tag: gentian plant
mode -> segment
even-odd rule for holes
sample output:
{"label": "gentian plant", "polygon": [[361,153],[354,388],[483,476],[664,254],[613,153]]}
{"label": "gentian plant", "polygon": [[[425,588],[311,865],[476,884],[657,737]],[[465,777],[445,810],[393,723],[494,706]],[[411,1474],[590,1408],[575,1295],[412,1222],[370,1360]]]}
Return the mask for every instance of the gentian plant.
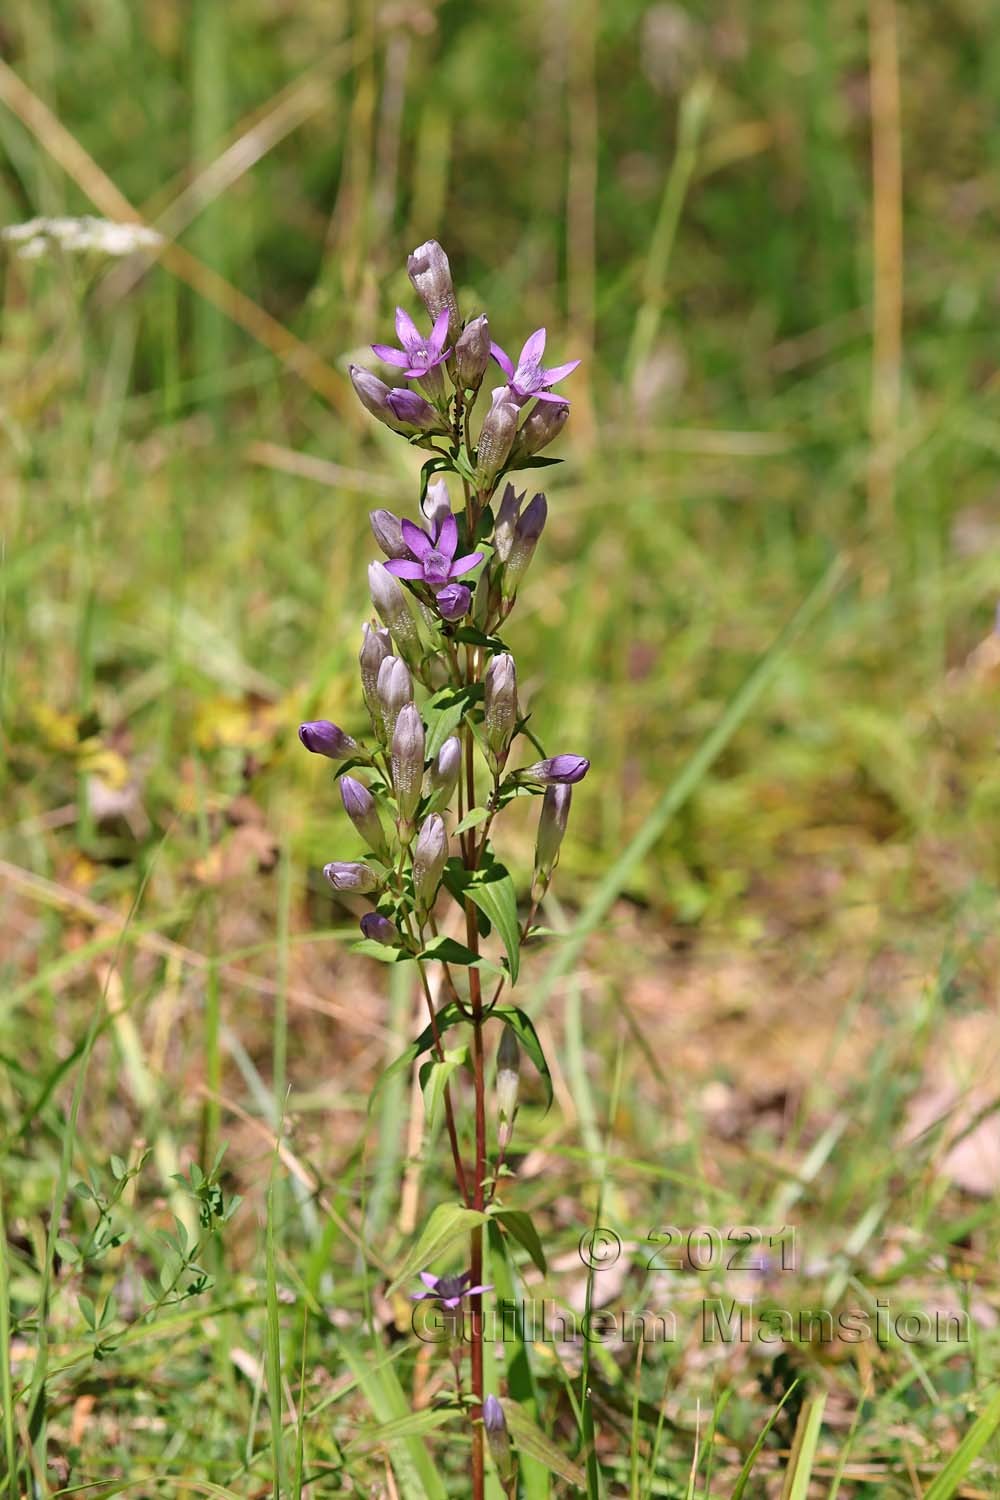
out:
{"label": "gentian plant", "polygon": [[[423,1268],[419,1300],[439,1306],[463,1407],[471,1424],[473,1500],[483,1497],[486,1447],[507,1493],[517,1484],[506,1419],[513,1405],[483,1387],[484,1226],[517,1240],[544,1265],[540,1243],[526,1215],[505,1206],[506,1158],[516,1120],[521,1056],[526,1051],[551,1090],[545,1060],[531,1020],[508,996],[558,860],[575,784],[586,775],[590,762],[575,753],[548,755],[535,738],[519,698],[515,659],[501,635],[547,519],[546,496],[516,491],[507,474],[555,461],[538,456],[566,424],[568,401],[550,389],[576,369],[576,361],[543,368],[544,328],[527,338],[516,364],[491,339],[486,315],[462,323],[445,252],[432,240],[408,258],[409,276],[431,323],[426,337],[404,309],[396,309],[397,347],[374,343],[373,351],[402,386],[352,365],[351,379],[365,408],[412,444],[428,451],[413,517],[400,517],[382,508],[371,513],[372,534],[383,556],[368,568],[374,617],[365,623],[358,661],[372,736],[364,744],[327,721],[305,723],[298,732],[306,749],[334,761],[345,811],[369,849],[363,860],[330,862],[323,873],[338,893],[368,899],[359,950],[391,962],[414,963],[429,1017],[426,1028],[394,1068],[425,1058],[421,1073],[428,1113],[442,1107],[459,1201],[437,1208],[402,1277],[420,1268],[421,1245],[434,1245],[434,1258],[456,1244],[468,1245],[466,1269],[454,1277]],[[519,910],[514,881],[493,847],[498,815],[519,796],[540,798],[534,871],[524,916]],[[492,358],[504,376],[475,421],[475,407]],[[472,1106],[468,1130],[459,1106],[466,1097]],[[494,1082],[488,1087],[488,1052],[496,1059]],[[431,985],[430,965],[440,966],[441,985]]]}

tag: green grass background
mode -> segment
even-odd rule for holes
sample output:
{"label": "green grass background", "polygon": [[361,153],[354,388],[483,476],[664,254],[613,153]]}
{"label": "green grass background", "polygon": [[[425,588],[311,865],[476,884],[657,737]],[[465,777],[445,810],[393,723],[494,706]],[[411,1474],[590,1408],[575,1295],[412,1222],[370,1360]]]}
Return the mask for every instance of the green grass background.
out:
{"label": "green grass background", "polygon": [[[54,253],[31,263],[2,251],[0,668],[4,1295],[11,1334],[2,1396],[9,1494],[216,1484],[233,1493],[431,1494],[427,1454],[449,1493],[463,1493],[463,1433],[370,1432],[432,1402],[441,1372],[392,1333],[407,1311],[384,1301],[385,1276],[446,1186],[439,1149],[401,1131],[402,1087],[361,1142],[372,1079],[412,1033],[410,993],[348,954],[353,918],[321,889],[320,865],[353,849],[329,776],[298,750],[296,722],[319,714],[361,728],[355,661],[373,504],[408,505],[420,458],[357,407],[344,371],[412,299],[405,254],[430,235],[447,246],[465,315],[485,310],[507,349],[545,323],[553,361],[580,357],[546,531],[509,635],[545,746],[590,755],[549,921],[559,935],[526,976],[558,1067],[556,1111],[523,1110],[524,1177],[510,1200],[534,1212],[551,1248],[558,1296],[581,1274],[574,1244],[598,1208],[630,1243],[662,1224],[796,1224],[801,1272],[766,1293],[809,1306],[890,1293],[901,1308],[970,1307],[976,1336],[962,1349],[873,1344],[706,1355],[699,1339],[647,1355],[638,1376],[618,1350],[591,1371],[607,1495],[685,1494],[700,1420],[697,1493],[725,1495],[777,1398],[803,1378],[763,1449],[755,1494],[777,1494],[803,1389],[828,1396],[812,1492],[858,1495],[920,1495],[990,1397],[997,1366],[995,1095],[999,652],[992,637],[1000,558],[997,370],[1000,22],[987,0],[762,0],[696,5],[600,0],[508,4],[7,0],[0,36],[0,221],[113,210],[107,182],[197,259],[124,281],[121,267]],[[226,1143],[222,1188],[245,1199],[228,1224],[212,1218],[197,1257],[211,1286],[145,1323],[142,1279],[169,1287],[180,1253],[157,1238],[177,1211],[194,1237],[199,1215],[171,1178]],[[109,1191],[112,1153],[131,1163],[152,1152],[111,1216],[132,1239],[97,1252],[94,1203],[69,1191],[92,1168]],[[568,1367],[534,1352],[538,1418],[567,1454],[579,1448]],[[898,26],[901,115],[882,74],[872,140],[872,20]],[[984,1451],[948,1493],[993,1494],[996,1444]],[[113,1293],[111,1352],[97,1359],[81,1296],[99,1313]],[[657,1291],[682,1305],[724,1284],[689,1272]],[[899,124],[903,194],[871,168]],[[526,882],[531,830],[513,815],[504,851]],[[978,1131],[974,1165],[956,1169],[951,1137]],[[899,209],[904,256],[877,262]],[[809,614],[775,657],[771,645],[807,597]],[[650,1293],[638,1270],[615,1294],[633,1306]],[[275,320],[255,339],[240,294]]]}

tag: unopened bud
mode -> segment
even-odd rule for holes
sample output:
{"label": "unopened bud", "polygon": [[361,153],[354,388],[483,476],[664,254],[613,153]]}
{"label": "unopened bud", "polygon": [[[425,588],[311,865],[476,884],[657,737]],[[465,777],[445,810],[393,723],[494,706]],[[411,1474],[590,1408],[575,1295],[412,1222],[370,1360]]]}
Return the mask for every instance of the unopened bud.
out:
{"label": "unopened bud", "polygon": [[340,778],[341,797],[347,815],[373,852],[385,862],[389,854],[388,844],[377,810],[375,800],[368,788],[351,776],[345,775]]}
{"label": "unopened bud", "polygon": [[503,653],[493,657],[484,679],[484,696],[485,736],[494,766],[497,770],[505,761],[517,718],[517,688],[515,663],[511,654]]}
{"label": "unopened bud", "polygon": [[392,741],[391,761],[393,785],[397,803],[402,834],[411,831],[412,820],[421,796],[424,768],[425,732],[423,722],[415,704],[409,703],[402,708],[398,714]]}
{"label": "unopened bud", "polygon": [[379,883],[373,871],[365,864],[358,862],[330,862],[324,868],[324,875],[332,886],[338,891],[355,894],[369,894],[377,888]]}
{"label": "unopened bud", "polygon": [[494,389],[492,396],[492,404],[483,421],[477,451],[476,483],[479,489],[487,489],[504,465],[510,452],[516,432],[519,413],[518,406],[509,397],[507,385]]}
{"label": "unopened bud", "polygon": [[520,1049],[513,1029],[505,1024],[498,1050],[495,1092],[498,1115],[498,1143],[501,1150],[505,1149],[511,1138],[517,1108],[520,1068]]}
{"label": "unopened bud", "polygon": [[460,773],[462,752],[460,740],[456,736],[452,736],[444,742],[430,768],[427,778],[431,804],[435,809],[447,806],[454,791]]}
{"label": "unopened bud", "polygon": [[388,918],[377,912],[372,912],[364,914],[360,921],[360,928],[365,938],[379,943],[385,946],[398,947],[402,944],[400,935],[396,927]]}
{"label": "unopened bud", "polygon": [[381,713],[376,691],[379,670],[385,658],[393,653],[390,633],[382,627],[375,627],[366,622],[363,627],[363,639],[359,654],[359,660],[364,698],[376,730],[381,722]]}
{"label": "unopened bud", "polygon": [[460,325],[459,312],[447,255],[437,241],[429,240],[415,249],[407,258],[407,271],[412,284],[434,322],[443,306],[449,309],[449,339],[453,342],[458,336]]}
{"label": "unopened bud", "polygon": [[502,577],[502,589],[504,598],[509,599],[513,597],[533,555],[547,518],[547,502],[544,494],[540,493],[535,495],[520,515],[516,524],[514,540]]}
{"label": "unopened bud", "polygon": [[411,666],[418,664],[421,654],[418,627],[409,607],[403,590],[393,575],[379,561],[369,564],[368,575],[371,597],[375,610],[389,631],[400,653]]}
{"label": "unopened bud", "polygon": [[298,732],[300,740],[307,750],[313,753],[322,755],[335,761],[343,761],[351,758],[358,753],[359,747],[355,740],[330,721],[312,721],[300,724]]}
{"label": "unopened bud", "polygon": [[468,612],[472,601],[472,591],[463,584],[452,582],[439,589],[435,598],[436,607],[443,619],[451,622],[463,619]]}
{"label": "unopened bud", "polygon": [[497,512],[492,540],[496,556],[501,562],[506,563],[514,546],[516,528],[526,491],[516,494],[513,484],[507,483]]}
{"label": "unopened bud", "polygon": [[516,773],[518,780],[529,781],[544,785],[572,785],[582,780],[589,769],[590,763],[588,759],[573,755],[563,754],[536,763]]}
{"label": "unopened bud", "polygon": [[400,432],[402,428],[399,420],[389,406],[390,387],[372,373],[352,363],[349,367],[350,379],[359,398],[368,411],[395,431]]}
{"label": "unopened bud", "polygon": [[488,1395],[483,1404],[483,1425],[490,1453],[502,1483],[506,1486],[513,1480],[513,1460],[509,1434],[502,1406],[499,1400],[493,1395]]}
{"label": "unopened bud", "polygon": [[490,355],[490,342],[488,318],[482,315],[469,323],[458,339],[455,348],[457,384],[470,393],[478,391],[488,366]]}
{"label": "unopened bud", "polygon": [[429,481],[421,509],[432,537],[438,537],[445,521],[452,512],[447,484],[443,477],[437,476]]}
{"label": "unopened bud", "polygon": [[565,424],[569,414],[569,405],[539,400],[519,430],[509,459],[513,465],[540,452],[558,436]]}
{"label": "unopened bud", "polygon": [[413,873],[414,891],[418,907],[422,911],[427,912],[432,906],[448,856],[449,848],[448,837],[443,819],[434,812],[422,824],[413,850]]}
{"label": "unopened bud", "polygon": [[382,664],[379,672],[376,693],[382,717],[385,744],[391,742],[399,712],[405,704],[413,700],[413,689],[411,676],[404,662],[395,656],[389,656]]}
{"label": "unopened bud", "polygon": [[389,392],[386,403],[392,416],[407,429],[428,434],[445,434],[448,430],[441,416],[432,405],[415,391],[405,388],[397,388]]}
{"label": "unopened bud", "polygon": [[537,833],[535,857],[535,875],[538,880],[547,883],[557,862],[561,844],[566,830],[572,797],[572,785],[565,782],[548,785],[543,798]]}
{"label": "unopened bud", "polygon": [[409,550],[402,536],[401,519],[386,509],[376,509],[369,514],[370,525],[376,542],[386,557],[390,559],[404,558],[409,556]]}

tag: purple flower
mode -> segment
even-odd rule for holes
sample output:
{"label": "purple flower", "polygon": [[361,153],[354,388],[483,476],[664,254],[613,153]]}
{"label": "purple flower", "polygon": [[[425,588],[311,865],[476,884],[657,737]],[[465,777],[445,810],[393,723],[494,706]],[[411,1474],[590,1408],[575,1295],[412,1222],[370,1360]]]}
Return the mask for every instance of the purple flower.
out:
{"label": "purple flower", "polygon": [[430,394],[439,395],[443,393],[443,375],[439,368],[451,352],[450,348],[445,348],[449,325],[449,309],[443,305],[436,317],[429,337],[422,336],[410,316],[400,307],[396,308],[395,326],[402,348],[379,344],[371,345],[373,352],[385,362],[403,370],[404,377],[422,382]]}
{"label": "purple flower", "polygon": [[371,912],[364,915],[360,920],[360,927],[363,935],[366,939],[374,941],[386,946],[396,947],[400,945],[401,940],[398,930],[390,920],[378,912]]}
{"label": "purple flower", "polygon": [[523,345],[516,368],[508,355],[495,342],[490,345],[493,357],[508,378],[508,388],[517,404],[522,405],[533,397],[543,401],[568,404],[563,396],[551,393],[549,387],[561,381],[576,369],[581,361],[575,360],[555,367],[543,368],[541,362],[546,340],[546,330],[542,328],[533,333]]}
{"label": "purple flower", "polygon": [[[449,513],[444,519],[436,536],[432,536],[408,520],[402,521],[402,536],[414,560],[394,559],[385,564],[386,570],[397,577],[425,583],[434,591],[442,590],[456,578],[471,571],[483,559],[483,553],[477,552],[455,559],[458,540],[458,527],[454,515]],[[454,597],[450,596],[448,603],[454,604]]]}
{"label": "purple flower", "polygon": [[359,748],[355,740],[330,721],[313,721],[300,724],[298,732],[300,740],[307,750],[334,760],[346,760],[355,754]]}
{"label": "purple flower", "polygon": [[447,429],[438,413],[432,405],[415,391],[400,387],[390,391],[387,397],[387,407],[398,422],[426,433],[445,433]]}
{"label": "purple flower", "polygon": [[420,1272],[420,1279],[429,1290],[412,1295],[412,1301],[437,1300],[443,1308],[451,1310],[457,1309],[465,1298],[492,1290],[492,1284],[471,1286],[471,1272],[465,1272],[458,1276],[448,1277],[436,1277],[428,1272]]}
{"label": "purple flower", "polygon": [[533,781],[545,785],[570,785],[580,782],[588,772],[590,764],[588,759],[573,755],[563,754],[533,764],[517,773],[521,779]]}
{"label": "purple flower", "polygon": [[471,590],[467,586],[457,583],[450,583],[438,591],[435,602],[438,610],[445,620],[454,621],[464,618],[469,611],[472,600]]}
{"label": "purple flower", "polygon": [[360,894],[370,893],[378,887],[379,883],[373,871],[362,862],[349,862],[335,861],[325,865],[323,873],[331,885],[338,891]]}

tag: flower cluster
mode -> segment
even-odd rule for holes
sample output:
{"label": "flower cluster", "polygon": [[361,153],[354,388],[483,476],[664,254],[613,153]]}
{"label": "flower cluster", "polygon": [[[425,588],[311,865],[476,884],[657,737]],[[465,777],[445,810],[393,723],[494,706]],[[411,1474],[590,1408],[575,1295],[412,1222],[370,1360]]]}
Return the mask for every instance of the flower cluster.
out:
{"label": "flower cluster", "polygon": [[[397,385],[353,364],[349,374],[361,402],[375,417],[429,456],[422,469],[418,511],[408,518],[377,508],[369,518],[381,558],[370,563],[368,577],[373,615],[363,626],[358,665],[371,734],[356,737],[327,720],[304,723],[298,732],[306,749],[335,763],[345,812],[365,845],[363,858],[331,861],[323,873],[337,892],[370,905],[361,919],[362,950],[391,961],[413,960],[421,974],[430,1023],[416,1047],[433,1055],[422,1076],[430,1101],[443,1101],[458,1191],[464,1206],[483,1212],[496,1198],[516,1116],[521,1045],[528,1036],[535,1065],[546,1069],[529,1017],[500,997],[517,979],[521,946],[533,937],[536,913],[554,875],[574,791],[590,764],[577,753],[546,754],[533,735],[519,697],[516,662],[501,635],[548,518],[547,497],[514,488],[509,473],[554,462],[538,456],[566,423],[570,404],[551,389],[574,371],[577,361],[543,367],[546,333],[540,328],[526,340],[516,363],[492,340],[486,314],[462,321],[445,252],[432,240],[409,256],[408,273],[427,315],[421,327],[403,307],[395,310],[396,345],[376,343],[371,348]],[[456,1279],[424,1273],[425,1295],[452,1312],[468,1299],[472,1316],[473,1494],[481,1497],[485,1430],[497,1467],[506,1437],[499,1403],[486,1404],[479,1330],[482,1295],[481,1231],[475,1231],[469,1270]],[[494,820],[515,797],[541,798],[528,914],[519,913],[514,881],[493,850]],[[494,1104],[496,1158],[491,1163],[484,1128],[486,1089],[483,1032],[490,1020],[501,1022]],[[473,1141],[464,1140],[454,1108],[464,1062],[470,1063],[476,1105]],[[489,960],[496,988],[484,994],[482,938],[499,937],[502,949]],[[424,970],[431,961],[442,964],[441,1000],[435,1004]],[[471,1031],[470,1046],[445,1051],[445,1036],[455,1028]],[[479,401],[491,359],[506,378]]]}

